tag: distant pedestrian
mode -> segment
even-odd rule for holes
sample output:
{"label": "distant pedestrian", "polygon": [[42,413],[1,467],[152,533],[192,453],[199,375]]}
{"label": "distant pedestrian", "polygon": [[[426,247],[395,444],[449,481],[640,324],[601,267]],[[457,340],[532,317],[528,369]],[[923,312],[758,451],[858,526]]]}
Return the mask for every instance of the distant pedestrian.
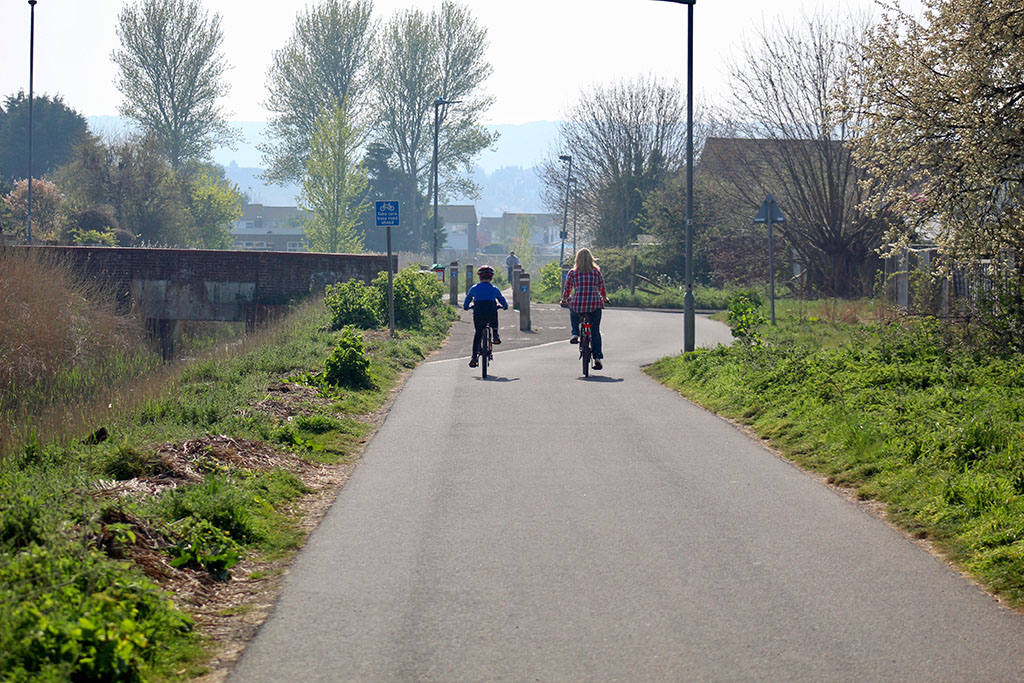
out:
{"label": "distant pedestrian", "polygon": [[505,260],[505,262],[507,269],[508,281],[510,285],[513,283],[513,271],[516,266],[520,265],[520,261],[515,255],[514,251],[510,250],[509,255]]}

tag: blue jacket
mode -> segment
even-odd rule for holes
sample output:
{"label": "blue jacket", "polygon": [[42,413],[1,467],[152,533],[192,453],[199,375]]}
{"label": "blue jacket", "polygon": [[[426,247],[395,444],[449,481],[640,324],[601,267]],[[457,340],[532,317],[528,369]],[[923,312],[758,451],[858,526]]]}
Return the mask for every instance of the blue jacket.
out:
{"label": "blue jacket", "polygon": [[500,290],[490,282],[481,281],[473,285],[465,297],[463,306],[465,310],[469,310],[471,302],[483,303],[486,302],[490,305],[485,304],[482,308],[488,308],[494,304],[496,311],[496,302],[500,304],[503,308],[507,308],[507,303]]}

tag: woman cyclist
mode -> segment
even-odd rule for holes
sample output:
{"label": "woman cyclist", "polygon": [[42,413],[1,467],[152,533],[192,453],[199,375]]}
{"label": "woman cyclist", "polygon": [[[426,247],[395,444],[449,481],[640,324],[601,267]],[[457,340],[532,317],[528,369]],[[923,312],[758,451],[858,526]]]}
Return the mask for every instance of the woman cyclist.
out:
{"label": "woman cyclist", "polygon": [[589,312],[591,321],[592,347],[595,370],[602,370],[603,353],[600,327],[603,305],[608,302],[603,275],[594,260],[592,253],[585,247],[576,252],[574,268],[567,273],[561,298],[561,305],[569,305],[572,333],[570,343],[577,344],[579,340],[580,314]]}

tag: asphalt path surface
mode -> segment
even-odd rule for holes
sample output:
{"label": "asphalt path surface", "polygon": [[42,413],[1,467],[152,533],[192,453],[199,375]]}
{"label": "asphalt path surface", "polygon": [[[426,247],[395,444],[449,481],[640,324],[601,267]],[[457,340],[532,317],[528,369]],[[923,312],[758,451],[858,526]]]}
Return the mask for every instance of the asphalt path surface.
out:
{"label": "asphalt path surface", "polygon": [[[519,333],[515,312],[501,312],[503,349],[495,354],[490,380],[466,366],[472,324],[460,321],[449,345],[413,373],[351,479],[295,561],[274,610],[235,668],[232,681],[1018,681],[1024,679],[1024,621],[897,531],[767,451],[730,424],[689,403],[642,374],[641,365],[680,350],[684,322],[679,314],[610,309],[605,315],[606,370],[583,380],[563,310],[534,306],[535,332]],[[729,342],[725,327],[698,315],[695,335],[699,345]]]}

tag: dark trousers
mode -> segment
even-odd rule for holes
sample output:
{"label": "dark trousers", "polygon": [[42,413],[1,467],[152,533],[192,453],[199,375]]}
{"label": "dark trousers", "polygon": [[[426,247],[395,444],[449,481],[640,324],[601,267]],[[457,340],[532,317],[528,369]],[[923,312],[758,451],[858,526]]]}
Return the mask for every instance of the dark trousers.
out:
{"label": "dark trousers", "polygon": [[[589,312],[591,327],[591,345],[593,358],[598,360],[603,359],[603,352],[600,325],[603,309],[599,308]],[[580,332],[580,314],[575,312],[570,311],[571,332],[573,336],[578,336]]]}
{"label": "dark trousers", "polygon": [[479,355],[483,336],[483,331],[486,326],[490,325],[493,330],[493,337],[498,338],[498,319],[497,308],[495,305],[492,310],[481,310],[479,307],[481,302],[477,302],[474,306],[474,316],[473,316],[475,331],[472,355],[475,357]]}

